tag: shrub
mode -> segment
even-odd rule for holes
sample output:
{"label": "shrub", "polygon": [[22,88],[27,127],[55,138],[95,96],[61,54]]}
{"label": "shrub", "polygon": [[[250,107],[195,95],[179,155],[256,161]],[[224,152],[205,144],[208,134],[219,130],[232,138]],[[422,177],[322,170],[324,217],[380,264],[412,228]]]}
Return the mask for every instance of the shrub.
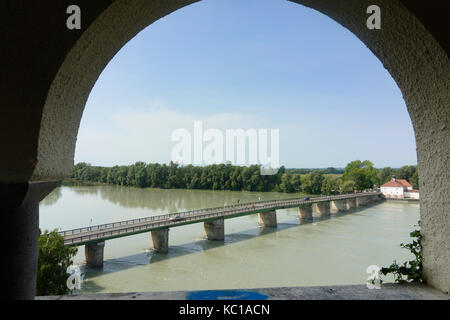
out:
{"label": "shrub", "polygon": [[[419,228],[410,233],[410,237],[414,239],[411,243],[405,244],[401,243],[400,246],[405,249],[407,249],[415,255],[415,259],[410,261],[404,262],[403,265],[398,265],[395,260],[389,267],[385,267],[381,269],[381,272],[384,276],[391,272],[395,278],[395,282],[399,283],[412,282],[424,282],[423,277],[423,265],[422,248],[421,244],[422,236]],[[420,227],[420,220],[417,226]]]}
{"label": "shrub", "polygon": [[37,296],[48,295],[57,295],[66,294],[70,291],[66,283],[69,276],[66,269],[73,263],[72,259],[77,252],[77,248],[64,246],[64,238],[54,230],[50,232],[45,230],[43,235],[39,229],[38,252],[38,264],[37,277],[36,294]]}

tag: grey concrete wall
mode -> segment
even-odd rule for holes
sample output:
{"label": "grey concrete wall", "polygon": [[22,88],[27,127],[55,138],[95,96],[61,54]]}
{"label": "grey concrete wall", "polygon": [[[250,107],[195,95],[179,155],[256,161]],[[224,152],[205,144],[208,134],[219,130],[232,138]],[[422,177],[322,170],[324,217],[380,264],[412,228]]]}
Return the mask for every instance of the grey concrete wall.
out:
{"label": "grey concrete wall", "polygon": [[367,200],[366,197],[357,197],[356,199],[357,207],[364,206],[368,205],[367,204]]}
{"label": "grey concrete wall", "polygon": [[335,200],[330,202],[331,212],[332,213],[337,213],[347,211],[349,210],[349,206],[347,201],[346,199],[344,200]]}
{"label": "grey concrete wall", "polygon": [[258,213],[258,225],[264,227],[277,227],[277,220],[276,211],[272,211],[268,212]]}
{"label": "grey concrete wall", "polygon": [[85,245],[85,262],[88,267],[96,268],[100,268],[103,267],[104,257],[104,251],[105,243],[106,242],[102,241],[100,242],[90,243]]}
{"label": "grey concrete wall", "polygon": [[330,216],[330,202],[323,202],[319,203],[316,203],[315,206],[315,212],[317,217],[326,217]]}
{"label": "grey concrete wall", "polygon": [[204,227],[203,234],[205,239],[212,240],[224,240],[224,218],[214,220],[210,221],[205,221],[204,223]]}
{"label": "grey concrete wall", "polygon": [[169,233],[169,229],[167,228],[163,228],[165,229],[162,229],[151,231],[151,250],[158,253],[167,253],[168,251]]}
{"label": "grey concrete wall", "polygon": [[299,207],[298,212],[299,218],[302,219],[312,219],[313,215],[313,210],[312,205],[313,204]]}
{"label": "grey concrete wall", "polygon": [[377,203],[381,201],[382,199],[379,195],[375,195],[373,196],[372,196],[368,199],[370,199],[370,203]]}
{"label": "grey concrete wall", "polygon": [[353,199],[347,199],[347,206],[350,208],[348,209],[355,208],[357,207],[357,203],[355,198],[351,198]]}
{"label": "grey concrete wall", "polygon": [[0,282],[2,286],[2,290],[0,290],[0,299],[33,299],[36,288],[36,278],[38,251],[39,219],[39,202],[59,184],[48,182],[32,182],[30,183],[16,183],[6,184],[0,183],[0,205],[1,221],[3,228],[0,234],[0,241],[3,245],[2,252],[2,263],[0,263]]}

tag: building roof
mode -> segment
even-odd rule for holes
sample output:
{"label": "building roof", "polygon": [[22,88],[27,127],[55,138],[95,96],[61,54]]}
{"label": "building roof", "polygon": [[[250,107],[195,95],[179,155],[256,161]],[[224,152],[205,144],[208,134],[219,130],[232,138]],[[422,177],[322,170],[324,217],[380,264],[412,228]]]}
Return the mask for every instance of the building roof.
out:
{"label": "building roof", "polygon": [[403,188],[405,186],[397,181],[391,180],[386,183],[380,186],[383,187],[399,187]]}
{"label": "building roof", "polygon": [[414,187],[406,180],[402,179],[400,179],[395,180],[403,185],[403,186],[408,187],[412,187],[410,188]]}
{"label": "building roof", "polygon": [[392,180],[380,186],[383,187],[411,187],[412,189],[412,185],[407,181],[403,179],[395,179],[397,180]]}

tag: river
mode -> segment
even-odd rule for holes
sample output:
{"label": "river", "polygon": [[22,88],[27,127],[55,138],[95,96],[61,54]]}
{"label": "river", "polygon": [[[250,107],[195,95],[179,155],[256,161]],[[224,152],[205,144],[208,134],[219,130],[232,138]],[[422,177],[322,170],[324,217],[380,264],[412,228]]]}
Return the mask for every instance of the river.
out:
{"label": "river", "polygon": [[[387,266],[394,260],[401,262],[411,259],[412,255],[398,244],[410,241],[409,235],[419,219],[419,204],[396,201],[386,201],[355,209],[345,214],[339,214],[324,220],[316,220],[300,223],[297,217],[297,209],[277,210],[278,229],[258,228],[257,214],[225,220],[225,240],[217,242],[203,239],[203,222],[169,229],[169,254],[155,253],[150,252],[150,232],[106,241],[103,270],[91,269],[83,266],[84,247],[80,246],[73,263],[80,265],[85,277],[81,289],[75,293],[194,290],[354,284],[364,284],[368,276],[365,271],[369,265]],[[296,194],[219,191],[144,189],[115,186],[64,186],[56,189],[40,203],[40,229],[62,230],[188,210],[211,207],[262,200],[293,198]],[[393,279],[389,277],[385,281],[389,282]]]}

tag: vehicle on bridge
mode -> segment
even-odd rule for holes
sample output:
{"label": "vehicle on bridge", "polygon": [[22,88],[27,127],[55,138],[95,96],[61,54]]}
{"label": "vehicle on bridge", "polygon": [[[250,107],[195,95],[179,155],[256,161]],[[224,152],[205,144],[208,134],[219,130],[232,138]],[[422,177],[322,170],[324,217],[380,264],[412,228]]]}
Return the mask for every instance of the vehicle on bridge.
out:
{"label": "vehicle on bridge", "polygon": [[175,216],[170,218],[170,220],[175,222],[176,221],[181,221],[185,219],[179,215],[177,215]]}

